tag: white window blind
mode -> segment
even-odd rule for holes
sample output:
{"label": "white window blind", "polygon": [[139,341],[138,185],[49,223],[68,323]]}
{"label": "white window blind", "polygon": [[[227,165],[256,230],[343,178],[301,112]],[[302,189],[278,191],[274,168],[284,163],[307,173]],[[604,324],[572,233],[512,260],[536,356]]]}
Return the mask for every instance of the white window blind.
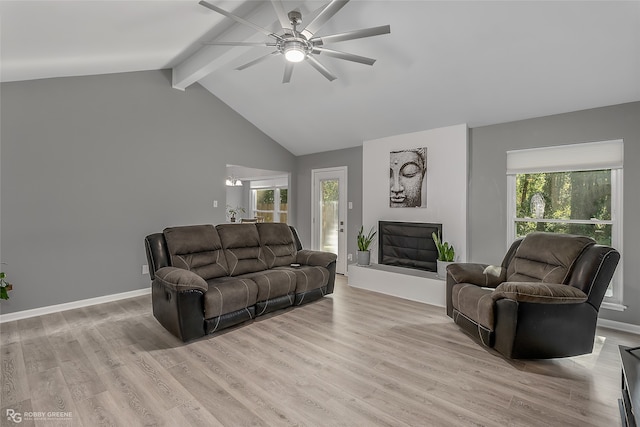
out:
{"label": "white window blind", "polygon": [[530,173],[611,169],[619,169],[623,167],[623,140],[618,140],[607,141],[565,145],[559,146],[507,151],[507,175]]}

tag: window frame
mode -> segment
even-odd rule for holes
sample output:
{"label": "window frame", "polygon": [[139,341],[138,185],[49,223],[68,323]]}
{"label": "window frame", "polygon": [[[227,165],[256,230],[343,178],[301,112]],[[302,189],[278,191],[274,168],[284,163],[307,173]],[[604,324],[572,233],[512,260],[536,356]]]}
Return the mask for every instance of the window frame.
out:
{"label": "window frame", "polygon": [[[600,166],[594,165],[588,168],[579,168],[568,166],[564,168],[553,167],[547,169],[543,164],[524,171],[507,170],[507,190],[508,194],[507,211],[507,216],[509,223],[507,230],[507,248],[516,238],[517,222],[594,224],[611,224],[611,246],[617,249],[622,255],[623,241],[623,167]],[[570,220],[525,218],[516,218],[517,199],[516,188],[516,179],[517,175],[528,173],[552,173],[559,172],[592,171],[597,170],[611,170],[611,220]],[[623,311],[627,308],[624,304],[623,267],[623,259],[622,256],[611,282],[612,296],[603,298],[602,308],[619,311]],[[547,147],[551,153],[560,147]],[[588,146],[588,144],[575,144],[578,150],[582,146]],[[536,149],[543,152],[546,148]],[[506,153],[517,153],[516,151]]]}

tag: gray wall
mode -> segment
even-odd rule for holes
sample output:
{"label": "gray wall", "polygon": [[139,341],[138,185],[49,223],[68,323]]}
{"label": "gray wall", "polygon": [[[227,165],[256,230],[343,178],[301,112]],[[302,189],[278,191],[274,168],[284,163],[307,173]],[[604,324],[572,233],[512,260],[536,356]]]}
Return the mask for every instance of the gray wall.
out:
{"label": "gray wall", "polygon": [[[226,164],[241,164],[248,167],[294,172],[295,157],[198,84],[182,92],[172,88],[168,70],[2,83],[1,115],[1,249],[5,270],[14,286],[10,301],[2,301],[2,312],[6,313],[139,289],[149,287],[149,276],[141,275],[141,266],[145,263],[143,236],[172,225],[225,222]],[[213,200],[218,200],[218,208],[213,209]]]}
{"label": "gray wall", "polygon": [[297,213],[296,219],[299,234],[304,247],[310,247],[311,241],[311,198],[312,180],[311,173],[312,169],[316,169],[332,167],[347,166],[348,170],[347,183],[347,199],[353,203],[353,209],[347,211],[347,251],[352,254],[355,262],[357,247],[357,235],[362,222],[362,146],[347,149],[330,151],[297,157],[297,171],[292,181],[297,183],[296,201]]}
{"label": "gray wall", "polygon": [[510,150],[586,142],[620,139],[624,139],[624,239],[621,251],[624,261],[624,304],[629,307],[624,313],[601,309],[601,318],[640,325],[640,288],[638,280],[640,271],[640,224],[637,220],[640,207],[640,102],[631,103],[470,129],[469,222],[469,259],[474,262],[499,263],[506,250],[507,210],[506,151]]}

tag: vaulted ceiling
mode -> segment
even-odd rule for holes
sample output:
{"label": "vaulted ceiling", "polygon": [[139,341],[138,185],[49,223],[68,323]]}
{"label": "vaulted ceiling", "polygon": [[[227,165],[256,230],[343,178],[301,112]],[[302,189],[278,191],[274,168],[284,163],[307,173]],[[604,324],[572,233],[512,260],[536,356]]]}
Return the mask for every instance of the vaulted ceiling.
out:
{"label": "vaulted ceiling", "polygon": [[[317,59],[338,77],[331,83],[306,62],[295,65],[291,82],[283,85],[284,59],[280,54],[240,72],[234,68],[272,51],[261,47],[205,46],[208,41],[266,42],[268,37],[204,7],[196,1],[106,1],[0,1],[1,79],[7,81],[172,68],[174,88],[180,91],[197,82],[296,155],[356,146],[369,139],[462,123],[472,127],[640,100],[640,1],[387,1],[352,0],[315,34],[324,35],[389,24],[391,34],[331,44],[330,48],[377,59],[373,67],[321,55]],[[270,1],[208,0],[213,4],[277,33],[281,27]],[[301,11],[304,26],[328,3],[315,1],[284,1],[284,9]]]}

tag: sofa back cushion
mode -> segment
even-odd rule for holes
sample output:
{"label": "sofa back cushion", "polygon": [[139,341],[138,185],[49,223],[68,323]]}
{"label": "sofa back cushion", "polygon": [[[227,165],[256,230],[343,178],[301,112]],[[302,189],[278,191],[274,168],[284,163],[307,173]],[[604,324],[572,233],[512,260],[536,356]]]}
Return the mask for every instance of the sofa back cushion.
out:
{"label": "sofa back cushion", "polygon": [[294,237],[290,228],[287,224],[279,223],[257,223],[256,225],[259,235],[260,241],[264,249],[265,259],[269,268],[281,266],[287,266],[295,262],[297,252]]}
{"label": "sofa back cushion", "polygon": [[526,282],[567,283],[575,262],[585,249],[595,244],[594,240],[588,237],[564,234],[541,232],[535,232],[527,235],[519,245],[507,268],[507,282]]}
{"label": "sofa back cushion", "polygon": [[172,266],[189,270],[194,272],[206,280],[228,275],[228,266],[222,249],[222,245],[218,234],[215,228],[211,225],[195,225],[191,226],[172,227],[165,229],[163,233],[165,238],[170,256]]}
{"label": "sofa back cushion", "polygon": [[261,271],[268,269],[263,250],[261,246],[258,231],[255,224],[251,223],[246,223],[242,224],[221,224],[216,226],[222,244],[229,269],[229,274],[233,276]]}

